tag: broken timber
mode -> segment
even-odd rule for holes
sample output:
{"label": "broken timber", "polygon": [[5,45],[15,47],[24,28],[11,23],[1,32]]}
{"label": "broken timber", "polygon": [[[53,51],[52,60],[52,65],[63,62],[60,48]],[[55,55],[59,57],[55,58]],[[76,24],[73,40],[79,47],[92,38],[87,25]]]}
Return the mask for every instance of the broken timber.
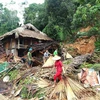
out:
{"label": "broken timber", "polygon": [[32,52],[31,52],[33,56],[33,61],[35,65],[43,65],[43,52],[44,54],[45,50],[49,50],[51,54],[52,52],[53,54],[53,51],[59,47],[59,44],[57,42],[53,41],[54,42],[45,42],[31,45],[28,46],[26,51],[24,53],[25,56],[23,57],[26,58],[27,53],[30,47],[31,49],[32,47]]}
{"label": "broken timber", "polygon": [[88,61],[92,56],[92,54],[86,53],[88,54],[78,56],[72,59],[72,62],[68,65],[68,69],[67,70],[71,71],[75,69],[78,69],[80,65],[84,62]]}

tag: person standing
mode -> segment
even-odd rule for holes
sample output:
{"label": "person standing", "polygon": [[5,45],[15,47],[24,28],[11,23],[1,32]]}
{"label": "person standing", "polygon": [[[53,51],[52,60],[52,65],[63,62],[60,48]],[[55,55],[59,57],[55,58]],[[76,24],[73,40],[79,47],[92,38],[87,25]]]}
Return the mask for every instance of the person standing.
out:
{"label": "person standing", "polygon": [[44,64],[48,58],[49,58],[50,54],[48,50],[47,50],[44,52],[43,59]]}
{"label": "person standing", "polygon": [[62,54],[63,60],[66,60],[66,49],[64,48],[62,48]]}
{"label": "person standing", "polygon": [[28,62],[28,66],[31,67],[32,67],[33,62],[32,59],[32,53],[31,55],[32,48],[30,48],[27,54]]}
{"label": "person standing", "polygon": [[58,55],[58,50],[56,49],[53,53],[54,57],[56,55]]}
{"label": "person standing", "polygon": [[54,65],[56,69],[56,73],[53,78],[54,78],[54,82],[56,85],[56,81],[57,79],[60,80],[62,79],[62,74],[63,68],[62,70],[63,65],[61,59],[61,57],[57,55],[56,54],[53,58],[54,61],[55,59],[55,65]]}

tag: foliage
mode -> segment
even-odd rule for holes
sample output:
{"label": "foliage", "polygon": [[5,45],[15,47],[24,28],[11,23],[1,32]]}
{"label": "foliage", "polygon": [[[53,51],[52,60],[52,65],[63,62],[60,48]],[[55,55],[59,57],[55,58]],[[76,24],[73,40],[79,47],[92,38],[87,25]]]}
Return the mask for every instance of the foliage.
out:
{"label": "foliage", "polygon": [[88,4],[84,6],[79,6],[77,9],[76,13],[75,13],[73,18],[72,27],[76,29],[77,28],[85,27],[90,26],[100,26],[99,20],[100,16],[100,10],[99,12],[100,8],[100,5],[96,5],[92,6],[89,4]]}
{"label": "foliage", "polygon": [[99,0],[77,0],[75,1],[82,5],[88,4],[88,3],[92,5],[97,4],[99,4],[100,2]]}
{"label": "foliage", "polygon": [[98,31],[100,31],[98,27],[92,27],[87,33],[88,36],[99,35],[100,35],[100,32]]}
{"label": "foliage", "polygon": [[98,64],[94,64],[92,67],[94,70],[99,71],[100,69],[100,63],[96,63]]}
{"label": "foliage", "polygon": [[44,93],[44,89],[40,89],[42,88],[37,89],[35,93],[33,94],[30,92],[28,90],[24,85],[21,91],[20,95],[22,99],[27,99],[25,98],[29,99],[33,97],[38,97],[39,99],[43,98],[45,94]]}
{"label": "foliage", "polygon": [[15,69],[11,71],[7,74],[10,76],[10,80],[12,81],[12,80],[16,79],[16,78],[18,74],[18,70],[16,69],[15,71]]}
{"label": "foliage", "polygon": [[25,9],[25,13],[24,15],[25,19],[25,23],[29,23],[29,22],[36,26],[37,28],[45,33],[50,37],[58,41],[62,41],[66,39],[70,39],[70,37],[72,37],[73,33],[72,35],[71,26],[70,28],[74,12],[75,12],[76,6],[73,1],[67,0],[62,0],[64,1],[58,0],[45,0],[45,3],[43,4],[32,4],[27,8]]}
{"label": "foliage", "polygon": [[32,98],[32,92],[31,94],[25,86],[24,86],[21,91],[20,95],[22,99],[27,99],[25,98],[29,99]]}
{"label": "foliage", "polygon": [[[60,40],[61,41],[65,39],[66,39],[63,34],[64,34],[63,31],[63,27],[62,27],[58,25],[54,25],[54,24],[55,23],[51,22],[44,28],[43,32],[47,33],[48,37],[49,36],[53,39],[55,39],[56,36],[56,40],[59,41]],[[65,34],[66,34],[66,33],[65,32]]]}
{"label": "foliage", "polygon": [[79,67],[82,68],[91,68],[97,71],[100,70],[100,63],[94,64],[92,64],[85,62]]}
{"label": "foliage", "polygon": [[[83,35],[87,35],[89,36],[97,34],[100,35],[100,30],[99,25],[100,27],[100,20],[99,22],[100,16],[100,1],[98,0],[55,0],[44,0],[46,1],[42,4],[36,4],[34,3],[29,5],[29,7],[25,8],[25,12],[24,16],[25,22],[23,23],[31,23],[41,31],[42,31],[47,34],[47,35],[55,40],[59,41],[63,41],[67,40],[67,41],[75,39],[76,35],[73,33],[75,33],[81,28],[88,27],[86,26],[90,26],[93,28],[87,32],[80,34]],[[2,4],[0,4],[0,25],[0,34],[2,34],[13,29],[17,27],[18,23],[17,12],[15,11],[10,11],[6,8],[5,7],[4,9]]]}
{"label": "foliage", "polygon": [[95,5],[91,6],[90,4],[87,4],[83,6],[80,5],[77,9],[76,13],[74,15],[72,23],[72,28],[76,30],[77,32],[77,29],[81,29],[79,28],[84,27],[91,26],[92,27],[90,31],[89,29],[89,32],[85,32],[87,36],[88,34],[89,36],[92,35],[100,34],[99,30],[100,31],[99,27],[100,25],[100,20],[99,22],[100,16],[100,5]]}
{"label": "foliage", "polygon": [[18,26],[18,22],[19,20],[17,16],[17,11],[11,11],[6,8],[5,7],[4,9],[2,4],[0,4],[0,14],[1,12],[0,17],[0,35],[1,35],[9,31],[10,31]]}
{"label": "foliage", "polygon": [[92,68],[93,64],[92,64],[85,62],[79,67],[82,68]]}
{"label": "foliage", "polygon": [[6,8],[5,9],[1,3],[0,5],[0,35],[1,35],[9,31],[10,31],[18,26],[18,22],[19,20],[17,16],[17,11],[11,11]]}
{"label": "foliage", "polygon": [[63,60],[63,64],[69,65],[67,64],[69,64],[73,61],[69,59],[64,61]]}
{"label": "foliage", "polygon": [[[47,28],[43,30],[45,30],[44,32],[49,34],[51,29],[52,26],[53,28],[53,33],[50,34],[56,34],[52,36],[55,38],[53,39],[57,40],[62,41],[66,39],[68,39],[73,35],[70,27],[72,18],[73,18],[72,15],[73,15],[75,11],[75,7],[76,7],[73,1],[67,0],[62,0],[64,1],[59,0],[53,1],[55,0],[46,0],[45,5],[46,3],[46,11],[49,17],[48,20],[48,24],[46,25],[50,27],[44,27]],[[48,25],[51,23],[53,23],[53,26]],[[49,33],[48,32],[49,29]]]}
{"label": "foliage", "polygon": [[34,27],[36,27],[40,30],[42,31],[46,24],[47,24],[48,20],[47,15],[45,13],[45,9],[44,4],[40,4],[32,3],[34,4],[30,4],[29,7],[25,9],[25,13],[24,16],[25,22],[23,23],[27,24],[25,23],[30,23],[34,25],[36,26]]}
{"label": "foliage", "polygon": [[20,80],[20,84],[27,84],[25,85],[33,83],[34,80],[33,77],[28,77],[30,76],[26,77],[24,80]]}
{"label": "foliage", "polygon": [[100,31],[98,27],[91,27],[91,29],[89,31],[85,32],[77,32],[79,33],[75,36],[77,37],[86,36],[91,37],[92,36],[96,36],[100,35]]}
{"label": "foliage", "polygon": [[[72,23],[72,29],[76,31],[76,33],[79,29],[80,31],[80,28],[86,28],[87,26],[91,26],[90,30],[89,30],[85,32],[78,32],[76,35],[76,37],[85,36],[89,36],[89,37],[94,35],[100,37],[100,19],[99,21],[100,17],[100,4],[96,2],[93,4],[92,2],[88,2],[88,3],[81,5],[77,8],[76,13],[74,15]],[[98,40],[95,44],[97,45],[95,45],[97,50],[100,50],[99,47],[99,43]]]}
{"label": "foliage", "polygon": [[40,99],[43,99],[44,95],[45,95],[44,90],[44,88],[39,88],[37,92],[32,96],[37,97]]}
{"label": "foliage", "polygon": [[100,51],[100,39],[98,39],[95,43],[96,51]]}

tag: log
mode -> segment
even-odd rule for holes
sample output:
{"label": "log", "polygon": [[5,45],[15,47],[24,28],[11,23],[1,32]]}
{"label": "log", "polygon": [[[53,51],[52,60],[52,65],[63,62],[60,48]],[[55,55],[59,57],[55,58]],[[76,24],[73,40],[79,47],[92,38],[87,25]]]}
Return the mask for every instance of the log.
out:
{"label": "log", "polygon": [[91,58],[92,54],[88,54],[90,53],[84,55],[78,56],[72,59],[72,61],[68,66],[76,68],[76,69],[80,67],[79,66],[84,62],[87,61]]}
{"label": "log", "polygon": [[80,71],[79,68],[82,63],[90,60],[92,56],[92,54],[86,53],[88,54],[78,56],[74,58],[72,58],[72,61],[69,65],[68,63],[68,68],[66,70],[67,73],[71,73],[74,72],[78,73]]}

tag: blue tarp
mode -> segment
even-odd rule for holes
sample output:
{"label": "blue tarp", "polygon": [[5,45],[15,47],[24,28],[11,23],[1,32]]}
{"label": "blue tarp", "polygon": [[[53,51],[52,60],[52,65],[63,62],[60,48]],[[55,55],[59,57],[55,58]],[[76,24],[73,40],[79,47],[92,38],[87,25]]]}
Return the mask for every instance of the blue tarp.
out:
{"label": "blue tarp", "polygon": [[7,62],[3,62],[5,63],[1,63],[0,66],[0,73],[1,73],[7,70],[9,65],[9,63]]}

